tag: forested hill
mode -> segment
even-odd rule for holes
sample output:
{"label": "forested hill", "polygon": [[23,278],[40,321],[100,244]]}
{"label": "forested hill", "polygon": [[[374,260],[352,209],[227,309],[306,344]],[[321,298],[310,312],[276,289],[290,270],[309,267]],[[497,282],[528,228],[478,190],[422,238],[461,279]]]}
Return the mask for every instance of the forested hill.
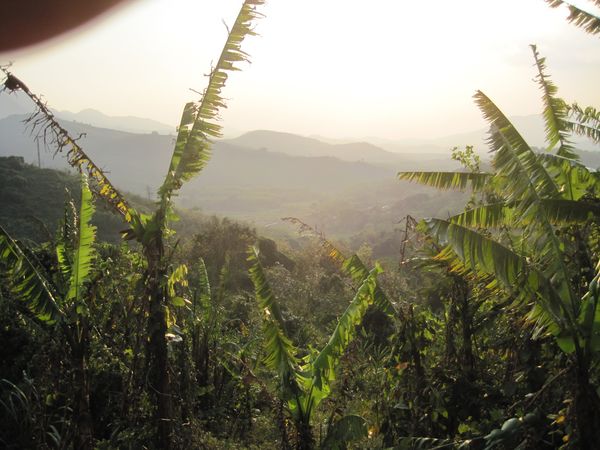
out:
{"label": "forested hill", "polygon": [[[60,222],[63,218],[66,204],[69,200],[78,201],[79,191],[79,179],[73,174],[51,169],[42,169],[25,163],[21,157],[0,157],[0,225],[16,238],[37,241],[49,240],[57,230]],[[119,237],[118,231],[125,228],[120,218],[100,206],[94,218],[94,222],[98,225],[98,231],[100,239],[115,242]]]}
{"label": "forested hill", "polygon": [[[395,175],[398,170],[437,169],[453,169],[458,165],[446,155],[433,162],[427,157],[420,159],[401,158],[398,163],[380,164],[343,160],[322,152],[315,156],[290,156],[302,137],[262,131],[262,137],[272,137],[277,140],[277,145],[269,145],[268,149],[252,148],[252,144],[241,139],[236,141],[217,141],[213,147],[211,161],[199,176],[186,185],[175,201],[186,209],[199,209],[208,214],[218,214],[253,222],[259,227],[283,227],[279,219],[286,216],[299,216],[318,226],[331,235],[350,235],[365,231],[386,230],[406,214],[425,216],[446,213],[449,209],[461,207],[462,196],[448,193],[442,195],[427,188],[398,181]],[[76,122],[62,122],[76,136],[85,134],[80,143],[118,188],[153,200],[168,164],[175,137],[156,133],[138,134],[94,127]],[[37,146],[22,122],[25,116],[11,116],[0,120],[0,156],[18,155],[27,162],[37,163]],[[66,170],[68,165],[62,155],[54,155],[41,144],[40,148],[41,166]],[[328,148],[359,149],[365,156],[373,146],[361,143],[339,147],[313,140],[313,147]]]}
{"label": "forested hill", "polygon": [[[332,236],[354,239],[354,236],[391,231],[398,221],[408,214],[418,217],[444,216],[463,207],[465,196],[455,192],[438,192],[429,188],[396,180],[396,172],[408,170],[454,170],[458,165],[448,155],[416,154],[395,154],[366,143],[332,144],[291,134],[257,130],[232,140],[217,141],[214,145],[210,162],[200,175],[187,184],[176,199],[177,204],[184,209],[230,217],[253,223],[263,233],[278,236],[289,233],[289,227],[281,222],[280,218],[290,216],[300,217]],[[77,122],[62,122],[75,135],[85,134],[80,143],[119,188],[152,201],[165,174],[175,137],[156,133],[138,134],[90,126]],[[0,156],[18,155],[28,162],[37,162],[37,145],[22,122],[25,116],[11,116],[0,120]],[[69,170],[64,157],[46,149],[42,143],[40,149],[41,167]],[[600,166],[600,153],[581,151],[582,159],[589,167]]]}
{"label": "forested hill", "polygon": [[239,146],[256,149],[261,149],[281,152],[289,155],[315,157],[330,156],[345,161],[362,161],[382,166],[409,167],[422,164],[426,161],[432,161],[433,165],[439,165],[441,158],[439,154],[424,152],[418,155],[416,150],[411,153],[395,153],[387,151],[380,147],[367,142],[327,143],[318,139],[300,136],[288,133],[264,130],[258,130],[246,133],[234,139],[227,140],[228,143]]}
{"label": "forested hill", "polygon": [[[0,157],[0,225],[16,238],[42,242],[52,238],[64,217],[67,202],[71,201],[77,206],[80,201],[80,180],[75,173],[60,170],[39,168],[33,165],[25,163],[22,157]],[[96,205],[96,212],[92,221],[98,228],[98,236],[100,240],[115,243],[120,241],[120,232],[127,227],[121,218],[106,208],[104,202],[100,201]],[[177,212],[181,220],[173,224],[184,235],[188,235],[198,229],[200,223],[207,218],[196,211],[181,210]],[[134,194],[125,193],[131,204],[141,211],[149,211],[153,206],[151,202]]]}
{"label": "forested hill", "polygon": [[[454,165],[448,155],[439,156],[433,161],[430,155],[414,155],[410,157],[391,153],[367,143],[332,145],[317,140],[286,133],[266,132],[252,132],[233,140],[216,141],[211,162],[203,172],[202,179],[214,186],[236,184],[242,186],[280,187],[284,185],[289,188],[308,187],[314,191],[333,190],[337,191],[366,182],[371,182],[392,177],[398,170],[439,169]],[[95,127],[77,122],[60,121],[74,136],[83,135],[80,144],[102,168],[110,172],[111,180],[123,188],[144,196],[149,188],[154,191],[158,188],[169,160],[174,141],[173,136],[155,133],[139,134]],[[0,120],[0,156],[14,155],[24,157],[27,162],[37,162],[37,146],[23,122],[26,116],[11,116]],[[67,168],[66,162],[41,146],[42,167]]]}

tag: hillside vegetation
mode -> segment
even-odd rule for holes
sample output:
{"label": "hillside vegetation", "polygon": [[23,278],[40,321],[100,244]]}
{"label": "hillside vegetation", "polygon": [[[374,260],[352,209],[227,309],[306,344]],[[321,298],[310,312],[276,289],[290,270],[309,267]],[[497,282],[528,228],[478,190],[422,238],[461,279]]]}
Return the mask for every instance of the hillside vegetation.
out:
{"label": "hillside vegetation", "polygon": [[[332,145],[309,139],[314,150],[294,144],[307,138],[264,131],[259,142],[249,134],[234,140],[216,141],[211,162],[199,178],[191,180],[176,199],[177,204],[186,209],[200,209],[203,213],[224,215],[253,223],[264,233],[279,236],[289,234],[289,227],[281,225],[280,218],[290,216],[300,216],[333,236],[350,237],[363,231],[384,232],[408,214],[419,216],[443,215],[459,209],[465,197],[451,193],[441,195],[430,189],[398,182],[395,177],[397,170],[440,169],[455,168],[458,164],[447,155],[431,160],[429,156],[401,157],[379,150],[396,161],[383,164],[361,160],[343,160],[333,156],[337,151],[329,151]],[[74,136],[86,135],[79,141],[98,165],[107,170],[113,183],[120,188],[153,201],[168,162],[173,136],[154,134],[136,134],[94,127],[80,123],[62,122]],[[23,157],[27,161],[37,164],[37,147],[22,121],[24,116],[11,116],[0,121],[0,155]],[[66,161],[40,145],[41,167],[69,170]],[[253,148],[254,144],[270,142],[272,137],[278,146]],[[372,146],[365,144],[355,144],[362,154],[368,154]]]}
{"label": "hillside vegetation", "polygon": [[[368,144],[332,144],[280,133],[256,132],[223,142],[218,120],[228,76],[250,58],[241,47],[260,17],[263,0],[245,0],[198,100],[185,105],[176,136],[131,133],[63,122],[7,67],[2,67],[2,91],[26,95],[36,107],[31,132],[55,150],[55,160],[44,154],[43,169],[26,163],[22,155],[33,152],[27,136],[15,133],[16,116],[0,120],[3,150],[16,155],[0,158],[0,447],[10,449],[228,449],[343,450],[347,449],[596,450],[600,441],[600,171],[588,167],[595,156],[579,149],[579,137],[600,144],[599,110],[564,101],[549,76],[545,60],[532,44],[533,77],[541,94],[545,147],[531,143],[483,91],[475,91],[475,103],[488,123],[489,160],[471,146],[452,149],[449,167],[401,166],[396,157]],[[571,6],[569,20],[593,34],[600,33],[600,18]],[[231,218],[204,215],[209,210],[263,222],[261,228]]]}

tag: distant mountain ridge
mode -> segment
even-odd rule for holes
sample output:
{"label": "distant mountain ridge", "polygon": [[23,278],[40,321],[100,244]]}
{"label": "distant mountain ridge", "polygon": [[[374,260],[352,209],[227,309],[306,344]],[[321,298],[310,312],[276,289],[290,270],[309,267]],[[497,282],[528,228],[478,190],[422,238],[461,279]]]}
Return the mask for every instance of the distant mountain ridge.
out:
{"label": "distant mountain ridge", "polygon": [[79,122],[101,128],[105,128],[134,133],[144,133],[175,134],[176,130],[174,126],[170,126],[154,120],[132,116],[109,116],[101,112],[94,109],[85,109],[77,113],[73,113],[69,111],[56,111],[57,116],[65,120]]}
{"label": "distant mountain ridge", "polygon": [[[449,156],[451,148],[472,145],[479,154],[485,156],[488,151],[487,140],[487,127],[471,131],[446,136],[420,139],[405,139],[395,140],[370,137],[355,139],[328,138],[319,136],[306,137],[290,133],[276,131],[260,130],[247,132],[233,139],[223,139],[229,143],[255,149],[265,149],[295,156],[332,156],[345,161],[363,161],[378,165],[405,164],[416,159],[428,159],[432,161]],[[168,134],[175,134],[175,127],[152,119],[130,116],[110,116],[94,109],[89,108],[76,113],[51,109],[61,119],[103,128],[141,134],[149,133]],[[545,147],[545,133],[542,115],[510,116],[511,121],[530,145],[541,148]],[[20,92],[12,93],[2,92],[0,96],[0,119],[13,115],[31,114],[33,107],[31,101]],[[574,138],[576,148],[587,151],[600,151],[600,147],[584,138]],[[233,130],[226,128],[228,135],[236,135]]]}
{"label": "distant mountain ridge", "polygon": [[416,165],[422,167],[427,161],[439,166],[440,160],[449,160],[449,152],[443,155],[425,152],[403,153],[396,153],[388,151],[369,142],[352,142],[332,143],[309,137],[300,136],[295,134],[268,130],[256,130],[244,134],[236,138],[221,141],[234,145],[255,149],[259,149],[278,152],[293,156],[312,157],[322,157],[327,156],[337,158],[343,161],[361,161],[380,166],[391,167],[402,167],[406,170],[417,169]]}
{"label": "distant mountain ridge", "polygon": [[[450,150],[455,147],[463,148],[468,145],[472,145],[479,154],[485,156],[489,150],[487,142],[488,128],[484,127],[473,131],[429,139],[389,140],[377,138],[368,138],[367,140],[388,151],[401,154],[423,152],[433,154],[450,154]],[[529,144],[534,147],[546,148],[545,135],[545,125],[542,115],[527,115],[525,116],[509,116],[510,121]],[[583,137],[574,137],[573,141],[577,149],[589,152],[600,151],[600,146]]]}
{"label": "distant mountain ridge", "polygon": [[[213,147],[213,155],[210,163],[199,178],[199,183],[217,186],[229,185],[271,188],[286,184],[290,187],[326,191],[335,191],[352,185],[394,176],[395,168],[383,168],[363,162],[353,162],[325,156],[312,157],[294,156],[280,152],[254,149],[232,144],[228,141],[217,141]],[[80,143],[99,166],[106,170],[115,184],[140,195],[156,191],[168,165],[173,145],[173,136],[146,134],[137,134],[89,126],[83,123],[63,121],[63,125],[75,135],[86,134]],[[5,156],[13,155],[22,156],[29,162],[36,162],[37,147],[33,139],[25,130],[22,122],[23,116],[10,116],[0,121],[0,155]],[[43,167],[68,169],[68,165],[60,155],[53,157],[49,151],[42,151],[41,158]]]}
{"label": "distant mountain ridge", "polygon": [[[78,122],[96,127],[136,133],[150,133],[154,132],[160,134],[175,134],[175,127],[150,119],[131,116],[109,116],[97,110],[89,108],[76,113],[58,110],[51,108],[52,112],[59,118],[64,120]],[[0,119],[13,115],[21,115],[33,113],[33,103],[23,94],[19,92],[12,93],[4,92],[0,94]]]}
{"label": "distant mountain ridge", "polygon": [[306,156],[310,157],[331,156],[347,161],[357,161],[363,159],[374,161],[388,162],[397,161],[397,155],[386,151],[372,144],[365,142],[358,142],[338,144],[330,144],[319,140],[290,133],[266,130],[256,130],[244,134],[236,138],[224,141],[232,144],[257,149],[262,149],[281,152],[293,156]]}
{"label": "distant mountain ridge", "polygon": [[[177,205],[186,208],[198,208],[207,213],[215,213],[254,222],[257,226],[278,223],[282,216],[300,216],[319,224],[319,228],[333,233],[355,233],[368,224],[371,229],[379,229],[397,221],[409,205],[413,214],[432,214],[449,205],[443,196],[425,194],[427,188],[398,181],[395,172],[403,170],[456,168],[456,164],[446,155],[437,159],[437,166],[425,159],[410,160],[400,154],[397,161],[387,164],[376,164],[365,161],[349,161],[327,155],[311,156],[295,156],[285,153],[300,142],[307,143],[306,138],[292,135],[268,133],[261,138],[272,138],[270,142],[280,139],[277,146],[270,145],[270,150],[258,149],[224,140],[215,142],[210,162],[200,175],[187,183],[177,197]],[[168,167],[174,143],[174,135],[138,134],[89,126],[83,123],[64,121],[61,122],[73,135],[86,134],[79,143],[117,187],[153,200]],[[12,116],[0,120],[0,156],[23,156],[27,162],[37,162],[37,145],[22,123],[25,116]],[[53,149],[41,151],[42,167],[69,170],[63,155],[53,156]],[[333,146],[336,151],[364,152],[374,146],[357,142],[353,145]],[[315,140],[313,149],[331,147]],[[419,202],[405,200],[417,194],[421,195]]]}
{"label": "distant mountain ridge", "polygon": [[20,92],[14,92],[10,93],[7,91],[3,91],[0,95],[0,119],[13,115],[17,115],[30,114],[33,110],[34,106],[30,99]]}

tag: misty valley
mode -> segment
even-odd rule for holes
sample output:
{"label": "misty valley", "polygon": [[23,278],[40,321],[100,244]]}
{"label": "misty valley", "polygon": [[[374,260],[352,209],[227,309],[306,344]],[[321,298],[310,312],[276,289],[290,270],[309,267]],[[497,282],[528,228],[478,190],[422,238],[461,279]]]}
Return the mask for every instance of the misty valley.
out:
{"label": "misty valley", "polygon": [[[595,107],[562,98],[551,74],[554,66],[534,44],[527,49],[529,78],[521,82],[538,96],[538,114],[515,115],[482,90],[474,90],[473,102],[486,126],[448,135],[434,129],[418,138],[344,138],[259,129],[245,132],[227,131],[221,113],[236,99],[227,97],[229,85],[246,75],[257,22],[267,21],[264,0],[244,0],[234,21],[225,21],[225,43],[203,79],[195,101],[186,102],[177,128],[143,116],[106,114],[90,107],[77,113],[59,109],[11,64],[0,59],[0,339],[0,447],[8,449],[280,449],[284,450],[405,449],[525,450],[600,449],[600,114]],[[565,1],[545,0],[550,8],[562,8],[569,14],[563,22],[594,39],[600,32],[600,15]]]}

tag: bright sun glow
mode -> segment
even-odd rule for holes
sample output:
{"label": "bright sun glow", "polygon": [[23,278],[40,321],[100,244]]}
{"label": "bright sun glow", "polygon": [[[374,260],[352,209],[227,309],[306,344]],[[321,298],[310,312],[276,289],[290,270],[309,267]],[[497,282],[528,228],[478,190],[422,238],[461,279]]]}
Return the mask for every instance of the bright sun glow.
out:
{"label": "bright sun glow", "polygon": [[[256,27],[261,36],[250,39],[245,45],[254,62],[230,80],[225,96],[231,100],[223,116],[226,134],[255,129],[270,129],[305,134],[358,138],[369,136],[397,139],[438,136],[471,130],[484,124],[470,98],[477,88],[485,91],[509,115],[535,114],[540,110],[539,92],[531,80],[534,74],[529,43],[536,43],[548,60],[548,69],[565,99],[600,103],[600,91],[596,88],[600,65],[597,39],[565,22],[565,11],[551,9],[541,0],[464,0],[452,2],[441,0],[414,2],[391,0],[358,1],[354,0],[305,0],[301,2],[271,1],[262,9],[267,16]],[[201,90],[213,59],[218,56],[226,31],[222,21],[232,23],[240,1],[151,0],[136,2],[83,30],[41,47],[9,55],[0,55],[0,64],[12,60],[14,72],[27,81],[32,89],[43,94],[53,108],[75,111],[91,107],[112,115],[132,115],[151,118],[170,124],[177,123],[184,102],[197,96],[189,88]]]}

